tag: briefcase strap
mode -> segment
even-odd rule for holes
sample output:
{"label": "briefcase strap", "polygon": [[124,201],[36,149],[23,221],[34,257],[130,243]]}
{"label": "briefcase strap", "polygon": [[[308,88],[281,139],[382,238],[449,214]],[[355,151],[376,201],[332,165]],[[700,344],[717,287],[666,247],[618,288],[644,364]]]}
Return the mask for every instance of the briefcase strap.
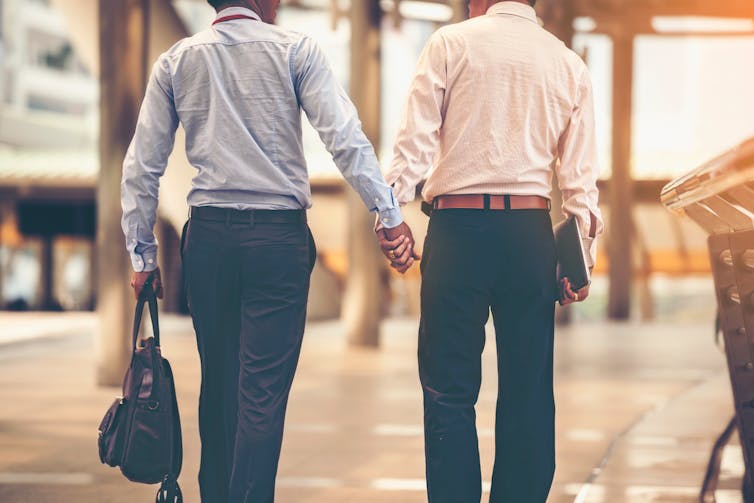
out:
{"label": "briefcase strap", "polygon": [[[154,276],[150,276],[145,283],[138,298],[134,318],[134,323],[132,337],[132,353],[129,368],[134,368],[134,362],[136,357],[138,337],[145,303],[148,304],[154,337],[154,346],[158,351],[152,351],[151,361],[153,382],[150,396],[150,400],[155,400],[160,386],[161,359],[159,350],[160,346],[160,341],[157,300],[152,283]],[[127,393],[124,386],[124,394]]]}
{"label": "briefcase strap", "polygon": [[160,338],[157,300],[152,283],[154,276],[150,276],[144,284],[137,302],[135,312],[132,336],[132,353],[137,349],[138,335],[141,327],[144,305],[148,304],[153,333],[156,346],[160,347]]}
{"label": "briefcase strap", "polygon": [[156,495],[155,503],[182,503],[183,501],[182,491],[176,479],[172,475],[168,475],[163,481]]}

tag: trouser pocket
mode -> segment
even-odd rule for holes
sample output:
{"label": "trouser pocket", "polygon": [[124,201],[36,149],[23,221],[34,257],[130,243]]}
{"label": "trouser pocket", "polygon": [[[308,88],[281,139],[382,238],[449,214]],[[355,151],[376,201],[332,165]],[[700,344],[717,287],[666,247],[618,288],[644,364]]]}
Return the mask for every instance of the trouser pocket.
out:
{"label": "trouser pocket", "polygon": [[310,272],[312,271],[316,263],[317,257],[317,250],[315,242],[312,234],[310,229],[307,224],[308,244],[308,248],[310,268]]}
{"label": "trouser pocket", "polygon": [[180,244],[180,248],[179,249],[181,257],[183,257],[187,233],[190,220],[187,220],[184,225],[182,229]]}

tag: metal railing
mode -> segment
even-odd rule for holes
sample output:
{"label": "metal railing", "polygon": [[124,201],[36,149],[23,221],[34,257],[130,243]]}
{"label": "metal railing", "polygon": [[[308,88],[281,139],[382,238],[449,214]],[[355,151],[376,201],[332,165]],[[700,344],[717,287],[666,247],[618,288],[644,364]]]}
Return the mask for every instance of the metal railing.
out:
{"label": "metal railing", "polygon": [[734,432],[734,424],[738,428],[746,470],[743,483],[743,496],[746,503],[754,503],[754,487],[751,476],[754,459],[754,137],[667,185],[662,191],[661,201],[670,210],[688,216],[709,234],[708,247],[718,306],[719,330],[723,337],[735,408],[735,416],[715,444],[700,495],[700,502],[714,502],[722,449]]}

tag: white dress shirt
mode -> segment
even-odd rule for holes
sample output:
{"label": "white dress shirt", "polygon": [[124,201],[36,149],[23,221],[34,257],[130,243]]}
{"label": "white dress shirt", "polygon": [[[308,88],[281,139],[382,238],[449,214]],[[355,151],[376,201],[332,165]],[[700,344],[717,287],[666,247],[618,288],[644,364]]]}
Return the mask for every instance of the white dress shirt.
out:
{"label": "white dress shirt", "polygon": [[420,57],[395,145],[393,162],[386,177],[400,204],[414,200],[417,183],[426,177],[422,197],[430,203],[436,196],[448,194],[498,194],[550,196],[554,167],[563,195],[563,212],[577,217],[590,265],[594,264],[597,246],[589,236],[599,234],[603,228],[596,184],[599,171],[597,157],[591,82],[586,66],[579,56],[539,25],[533,8],[520,2],[504,1],[491,6],[485,15],[442,28],[433,34]]}

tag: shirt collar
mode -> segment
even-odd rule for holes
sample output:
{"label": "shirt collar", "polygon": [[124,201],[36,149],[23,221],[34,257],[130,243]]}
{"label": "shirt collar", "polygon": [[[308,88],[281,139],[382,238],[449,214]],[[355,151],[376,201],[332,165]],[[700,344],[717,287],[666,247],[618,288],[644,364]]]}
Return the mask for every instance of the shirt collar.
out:
{"label": "shirt collar", "polygon": [[252,10],[247,8],[234,6],[223,9],[217,13],[215,20],[225,17],[239,15],[243,15],[252,17],[260,22],[261,20],[260,16]]}
{"label": "shirt collar", "polygon": [[536,12],[533,7],[516,1],[502,1],[490,6],[486,13],[488,15],[511,15],[521,17],[529,20],[538,24]]}

